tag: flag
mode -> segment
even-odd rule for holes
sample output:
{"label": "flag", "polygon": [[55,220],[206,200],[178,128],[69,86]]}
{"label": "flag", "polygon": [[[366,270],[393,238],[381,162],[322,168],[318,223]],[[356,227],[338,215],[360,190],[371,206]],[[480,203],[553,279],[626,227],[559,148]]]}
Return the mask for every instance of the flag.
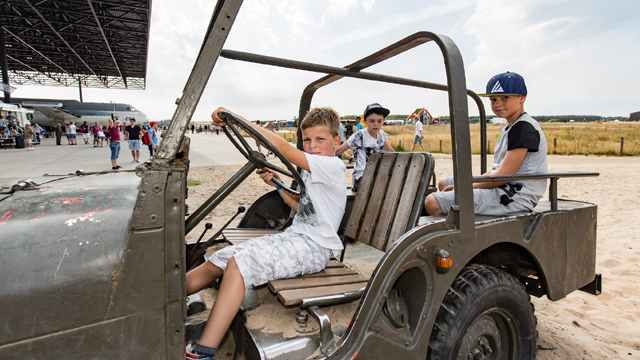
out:
{"label": "flag", "polygon": [[0,82],[0,87],[3,92],[7,94],[10,94],[14,92],[17,88],[10,86],[10,85],[3,82]]}

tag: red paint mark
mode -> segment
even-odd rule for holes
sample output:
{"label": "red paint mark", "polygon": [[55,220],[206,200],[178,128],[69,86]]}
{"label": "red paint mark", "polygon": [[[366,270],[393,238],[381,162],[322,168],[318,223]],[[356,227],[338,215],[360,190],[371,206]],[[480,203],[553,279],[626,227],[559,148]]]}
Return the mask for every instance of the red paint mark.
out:
{"label": "red paint mark", "polygon": [[62,235],[63,235],[62,231],[61,234]]}
{"label": "red paint mark", "polygon": [[96,211],[98,211],[98,208],[96,208]]}
{"label": "red paint mark", "polygon": [[71,210],[70,210],[67,212],[71,212]]}
{"label": "red paint mark", "polygon": [[108,196],[107,198],[111,199],[116,197],[114,196]]}
{"label": "red paint mark", "polygon": [[14,211],[12,210],[10,210],[6,212],[1,218],[3,219],[9,214]]}
{"label": "red paint mark", "polygon": [[8,216],[7,219],[11,218],[13,215],[14,214],[12,214]]}
{"label": "red paint mark", "polygon": [[62,204],[66,204],[64,205],[71,203],[78,203],[84,200],[83,198],[68,198],[63,200],[62,199]]}
{"label": "red paint mark", "polygon": [[113,208],[108,208],[110,209],[105,210],[105,212],[111,211],[112,209]]}
{"label": "red paint mark", "polygon": [[30,221],[39,220],[39,218],[33,218],[31,219],[30,220]]}
{"label": "red paint mark", "polygon": [[96,197],[96,199],[101,199],[102,197],[103,196],[100,196]]}
{"label": "red paint mark", "polygon": [[95,211],[91,212],[88,212],[83,215],[83,216],[87,217],[91,216],[95,214]]}
{"label": "red paint mark", "polygon": [[27,209],[26,207],[26,211],[29,211],[28,207]]}
{"label": "red paint mark", "polygon": [[12,203],[11,205],[16,205],[16,203]]}
{"label": "red paint mark", "polygon": [[0,221],[0,225],[4,224],[7,222],[5,221]]}

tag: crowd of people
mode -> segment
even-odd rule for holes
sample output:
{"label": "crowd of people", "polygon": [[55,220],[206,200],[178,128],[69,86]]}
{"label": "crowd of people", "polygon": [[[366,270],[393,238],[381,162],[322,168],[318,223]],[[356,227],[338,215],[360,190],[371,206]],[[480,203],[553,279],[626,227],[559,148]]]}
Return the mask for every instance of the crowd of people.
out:
{"label": "crowd of people", "polygon": [[[78,137],[82,137],[84,145],[93,145],[93,147],[102,147],[106,144],[110,149],[110,157],[112,170],[118,170],[122,167],[117,164],[122,140],[126,140],[132,155],[132,163],[139,163],[141,149],[144,144],[148,147],[150,156],[154,156],[158,148],[160,136],[158,132],[160,128],[157,122],[152,121],[147,125],[138,125],[135,118],[131,118],[128,125],[123,124],[120,120],[110,119],[108,125],[101,126],[97,121],[92,126],[85,121],[78,128],[73,121],[66,124],[57,123],[52,131],[52,135],[56,140],[56,145],[62,145],[62,137],[65,136],[67,140],[67,145],[78,145]],[[9,112],[6,120],[0,114],[0,139],[12,136],[24,136],[25,148],[29,151],[34,151],[34,144],[38,144],[43,137],[46,131],[36,123],[32,125],[26,123],[23,129],[18,119]],[[161,128],[166,131],[166,125]]]}

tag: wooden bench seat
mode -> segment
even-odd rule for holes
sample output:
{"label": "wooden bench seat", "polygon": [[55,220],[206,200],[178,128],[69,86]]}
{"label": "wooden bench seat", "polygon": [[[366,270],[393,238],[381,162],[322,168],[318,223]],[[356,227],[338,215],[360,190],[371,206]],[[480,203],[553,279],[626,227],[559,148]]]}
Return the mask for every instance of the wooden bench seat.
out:
{"label": "wooden bench seat", "polygon": [[[431,155],[426,153],[378,153],[370,156],[367,162],[363,176],[350,213],[343,218],[344,234],[340,234],[345,245],[344,256],[348,238],[376,248],[381,254],[404,233],[417,225],[421,214],[425,197],[431,192],[435,191],[434,161]],[[360,274],[334,259],[330,261],[326,269],[316,274],[309,274],[290,279],[273,280],[268,283],[269,288],[285,306],[302,305],[308,299],[312,298],[317,300],[328,299],[336,303],[335,296],[350,294],[342,297],[346,302],[358,297],[367,285],[369,278]],[[239,244],[255,237],[280,232],[273,229],[250,229],[236,228],[224,230],[222,234],[225,240],[232,244]]]}

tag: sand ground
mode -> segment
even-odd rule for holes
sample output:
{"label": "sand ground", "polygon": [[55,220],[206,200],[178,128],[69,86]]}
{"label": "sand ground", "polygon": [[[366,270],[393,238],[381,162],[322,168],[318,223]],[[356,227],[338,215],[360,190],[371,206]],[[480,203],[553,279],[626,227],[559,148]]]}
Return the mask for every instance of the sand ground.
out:
{"label": "sand ground", "polygon": [[[549,172],[578,171],[599,171],[600,177],[560,179],[558,197],[589,202],[598,204],[598,224],[597,271],[603,275],[603,294],[595,296],[578,291],[555,303],[545,298],[532,298],[538,320],[539,350],[538,359],[640,359],[640,234],[640,224],[637,213],[640,202],[640,158],[634,157],[557,156],[549,155]],[[271,188],[259,179],[256,174],[248,179],[208,216],[206,221],[213,223],[213,231],[221,227],[236,211],[241,204],[247,207],[258,197]],[[202,185],[190,186],[188,204],[193,211],[241,167],[236,165],[227,166],[191,167],[188,178],[202,181]],[[435,154],[437,179],[452,174],[450,156]],[[204,227],[204,221],[186,237],[188,241],[195,241]],[[220,354],[224,358],[231,352],[225,351]],[[478,166],[474,164],[474,172],[478,173]]]}

